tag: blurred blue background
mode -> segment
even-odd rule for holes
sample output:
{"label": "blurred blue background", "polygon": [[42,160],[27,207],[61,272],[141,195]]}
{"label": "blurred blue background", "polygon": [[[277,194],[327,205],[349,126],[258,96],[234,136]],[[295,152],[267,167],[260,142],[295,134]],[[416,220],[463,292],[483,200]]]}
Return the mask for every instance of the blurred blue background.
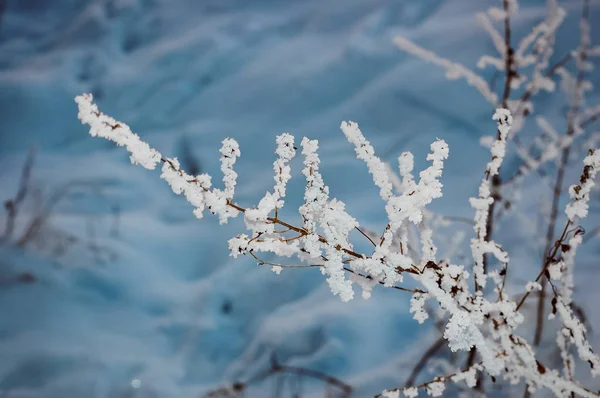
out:
{"label": "blurred blue background", "polygon": [[[383,205],[366,169],[338,129],[342,120],[356,120],[381,157],[395,167],[397,155],[408,149],[415,154],[417,171],[424,167],[429,144],[438,136],[450,144],[450,158],[444,171],[444,197],[431,206],[441,214],[473,218],[467,198],[475,194],[490,151],[479,144],[479,137],[496,134],[491,109],[465,82],[446,81],[444,72],[396,49],[391,39],[399,33],[447,58],[473,68],[480,55],[496,51],[488,37],[475,22],[475,13],[497,5],[495,1],[467,0],[314,0],[292,1],[262,0],[0,0],[0,200],[15,199],[28,157],[33,159],[29,182],[11,237],[0,246],[0,396],[4,398],[47,397],[199,397],[203,392],[229,381],[245,380],[269,366],[269,358],[274,352],[282,363],[325,371],[354,385],[356,397],[369,397],[383,389],[402,385],[416,360],[439,334],[430,321],[421,326],[411,318],[408,293],[376,289],[372,298],[343,303],[331,294],[318,270],[286,270],[278,276],[249,258],[229,258],[226,240],[244,230],[241,219],[222,226],[210,215],[198,222],[183,198],[175,196],[156,173],[132,166],[122,148],[89,136],[78,119],[74,95],[91,92],[102,111],[130,125],[135,132],[166,155],[178,157],[188,172],[207,172],[220,180],[218,152],[222,138],[233,137],[241,144],[237,201],[245,206],[254,205],[271,186],[276,134],[286,132],[319,140],[324,180],[365,228],[380,232],[386,223]],[[543,227],[514,214],[500,224],[499,240],[522,265],[523,273],[513,276],[518,283],[529,281],[539,265]],[[583,264],[578,294],[592,324],[600,318],[585,304],[600,299],[595,260]],[[560,32],[556,55],[561,55],[577,44],[580,1],[566,1],[569,16]],[[524,0],[512,29],[519,37],[545,17],[545,1]],[[297,222],[304,184],[297,158],[284,217]],[[545,93],[536,100],[537,109],[563,130],[565,102]],[[537,210],[549,191],[550,180],[536,179],[527,187],[522,211]],[[438,235],[441,256],[452,251],[458,259],[471,236],[471,226],[459,224],[449,230],[450,236],[465,232],[463,245]],[[251,397],[268,397],[269,383],[256,388]],[[502,172],[514,171],[519,159],[510,155]],[[322,396],[317,382],[306,386],[308,395]],[[0,216],[0,232],[8,220],[8,212]],[[586,221],[592,230],[598,218],[594,214]],[[578,157],[572,175],[581,169]],[[591,242],[589,260],[597,251]],[[491,80],[490,69],[479,72]],[[592,15],[598,15],[598,3],[594,3]],[[597,102],[597,90],[589,96]]]}

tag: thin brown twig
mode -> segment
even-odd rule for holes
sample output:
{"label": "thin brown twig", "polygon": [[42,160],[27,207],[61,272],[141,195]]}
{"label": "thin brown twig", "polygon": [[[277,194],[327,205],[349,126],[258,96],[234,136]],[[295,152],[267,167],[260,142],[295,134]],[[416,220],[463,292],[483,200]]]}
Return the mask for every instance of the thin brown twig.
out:
{"label": "thin brown twig", "polygon": [[[293,265],[287,265],[266,261],[258,257],[253,251],[249,251],[249,254],[255,259],[256,259],[259,265],[267,265],[284,268],[297,269],[307,268],[324,267],[324,264]],[[386,285],[385,282],[376,279],[369,275],[366,275],[347,267],[343,267],[344,271],[351,273],[364,278],[375,282],[382,285]],[[395,285],[387,286],[394,289],[412,293],[420,293],[425,294],[427,292],[417,288],[411,289]],[[328,261],[325,257],[324,261]]]}
{"label": "thin brown twig", "polygon": [[[547,258],[542,269],[536,277],[535,282],[539,282],[539,281],[544,275],[548,267],[552,262],[558,251],[567,234],[569,226],[571,225],[571,220],[567,221],[567,222],[559,240],[557,240],[555,244],[551,254]],[[531,291],[525,293],[519,301],[515,309],[517,313],[524,303],[527,298],[531,293]]]}
{"label": "thin brown twig", "polygon": [[[344,266],[343,269],[345,271],[375,282],[381,285],[383,285],[394,289],[412,293],[420,293],[425,294],[427,292],[417,288],[411,289],[395,285],[387,286],[385,282],[376,279],[369,275],[363,274],[348,267]],[[258,261],[258,265],[267,265],[279,267],[284,268],[296,269],[307,268],[324,267],[324,264],[295,265],[286,265],[278,263],[270,262],[263,260],[256,255],[253,251],[249,251],[250,255]],[[353,260],[349,259],[342,262],[345,264],[349,263]],[[329,260],[325,256],[321,256],[324,262]],[[409,271],[414,272],[413,269]]]}
{"label": "thin brown twig", "polygon": [[[568,147],[563,150],[553,191],[553,195],[551,209],[550,217],[546,234],[546,243],[544,251],[544,254],[548,253],[552,247],[554,234],[555,234],[555,227],[558,215],[558,211],[559,203],[563,187],[563,183],[567,164],[570,152],[570,147]],[[536,321],[536,325],[534,341],[534,346],[539,345],[542,336],[543,330],[545,299],[546,278],[542,277],[541,282],[541,289],[539,293]],[[546,259],[543,257],[542,268],[543,270],[546,266]]]}
{"label": "thin brown twig", "polygon": [[383,245],[383,244],[385,240],[385,234],[391,227],[392,226],[388,223],[384,231],[381,236],[380,241],[380,246]]}
{"label": "thin brown twig", "polygon": [[377,246],[375,242],[362,230],[361,230],[358,226],[354,228],[361,233],[365,238],[369,240],[369,241],[373,246]]}

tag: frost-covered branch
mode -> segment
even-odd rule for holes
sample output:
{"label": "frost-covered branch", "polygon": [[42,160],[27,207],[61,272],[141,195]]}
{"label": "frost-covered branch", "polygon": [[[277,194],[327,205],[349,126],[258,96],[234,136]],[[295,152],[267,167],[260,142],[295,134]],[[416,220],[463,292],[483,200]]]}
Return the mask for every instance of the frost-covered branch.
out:
{"label": "frost-covered branch", "polygon": [[[425,308],[427,302],[436,302],[440,312],[435,315],[444,322],[443,337],[424,355],[420,365],[447,343],[452,352],[469,353],[470,363],[464,369],[419,385],[389,390],[377,396],[416,396],[421,388],[434,397],[443,394],[448,381],[464,381],[472,389],[485,374],[512,383],[524,382],[530,391],[543,386],[560,398],[575,393],[585,397],[600,396],[574,381],[575,356],[568,351],[570,346],[577,348],[578,358],[591,364],[593,377],[597,375],[600,364],[589,343],[585,327],[572,308],[574,258],[582,235],[569,229],[577,218],[585,217],[596,171],[600,165],[598,151],[589,152],[580,182],[569,189],[571,201],[565,210],[569,220],[558,240],[554,240],[554,225],[539,275],[525,286],[520,300],[513,301],[504,291],[510,256],[492,237],[495,204],[500,201],[500,168],[505,157],[509,140],[533,110],[530,100],[540,90],[553,91],[555,73],[561,77],[563,89],[572,92],[568,132],[564,138],[542,117],[535,118],[543,134],[544,150],[538,158],[518,142],[518,150],[526,165],[522,170],[535,170],[559,157],[600,113],[596,106],[586,107],[583,100],[587,88],[582,72],[572,77],[564,65],[573,58],[579,71],[588,70],[589,27],[583,23],[580,48],[553,67],[548,67],[554,48],[555,35],[566,14],[554,0],[548,0],[548,17],[518,42],[512,36],[510,18],[519,9],[516,0],[501,0],[502,8],[493,8],[477,17],[490,36],[499,54],[498,58],[485,56],[480,59],[480,68],[490,64],[506,74],[503,92],[497,95],[482,77],[460,64],[444,59],[404,38],[395,38],[397,47],[446,69],[449,79],[463,78],[495,107],[496,137],[487,140],[492,155],[479,186],[478,196],[469,200],[476,213],[473,224],[475,233],[470,245],[474,265],[472,274],[464,265],[452,263],[451,256],[440,260],[435,241],[441,235],[436,223],[444,218],[432,214],[426,207],[442,195],[442,172],[450,150],[444,140],[432,142],[427,159],[431,164],[417,175],[413,174],[414,156],[406,151],[398,159],[398,178],[376,153],[355,122],[342,122],[341,130],[369,171],[384,203],[387,219],[381,235],[367,232],[348,211],[344,203],[333,196],[321,172],[318,141],[304,137],[296,148],[294,136],[286,132],[276,138],[276,158],[273,164],[274,186],[260,198],[255,206],[243,207],[234,200],[238,176],[234,169],[241,155],[237,142],[230,138],[224,139],[221,149],[222,188],[213,187],[210,174],[187,175],[176,158],[168,158],[146,144],[126,125],[99,112],[90,95],[77,96],[80,120],[90,126],[90,134],[108,139],[126,148],[133,163],[152,169],[162,162],[162,176],[176,193],[184,195],[194,208],[194,214],[200,219],[205,209],[218,216],[221,223],[242,215],[247,231],[229,239],[230,256],[248,255],[260,265],[269,265],[276,274],[288,268],[314,268],[323,273],[332,292],[345,301],[352,299],[356,285],[362,288],[364,299],[369,298],[375,285],[411,292],[410,311],[420,324],[430,317]],[[561,322],[557,340],[565,369],[562,373],[541,363],[531,345],[517,333],[524,320],[524,302],[538,290],[543,297],[543,280],[548,276],[553,295],[553,312]],[[301,151],[305,184],[303,203],[298,210],[299,224],[283,220],[279,214],[286,201],[287,185],[292,176],[290,162]],[[368,251],[359,252],[349,234],[356,229],[370,244]],[[492,270],[485,265],[488,256],[493,256],[502,266]],[[398,286],[409,274],[417,288]],[[493,281],[494,297],[485,289],[487,280]],[[495,22],[504,22],[503,36],[494,26]],[[274,256],[285,260],[272,260],[267,256]]]}
{"label": "frost-covered branch", "polygon": [[[355,274],[357,278],[385,284],[404,291],[423,292],[418,289],[406,289],[393,284],[402,280],[401,276],[403,272],[415,273],[417,269],[412,263],[412,259],[397,253],[386,253],[386,244],[378,246],[377,259],[354,251],[348,236],[351,230],[358,227],[358,223],[346,212],[343,202],[329,198],[329,190],[319,172],[318,142],[304,138],[301,143],[305,166],[303,172],[307,181],[304,203],[299,210],[305,224],[300,228],[278,218],[278,210],[283,206],[287,183],[291,177],[289,163],[295,154],[296,149],[292,135],[285,134],[278,137],[276,153],[279,158],[274,162],[275,184],[273,192],[267,192],[255,208],[243,208],[233,201],[237,175],[233,169],[236,160],[241,154],[237,143],[231,139],[224,140],[221,150],[221,166],[224,189],[213,188],[210,174],[191,176],[181,169],[177,158],[167,158],[143,142],[124,124],[99,112],[90,95],[76,97],[79,108],[79,116],[83,123],[90,125],[90,134],[108,139],[127,149],[130,153],[132,162],[153,170],[159,162],[163,162],[161,177],[168,182],[175,193],[184,195],[195,208],[194,213],[200,219],[205,209],[219,216],[221,224],[242,212],[247,227],[252,235],[241,234],[229,241],[230,255],[250,254],[254,256],[259,252],[271,252],[278,256],[288,257],[295,256],[302,260],[318,264],[333,291],[345,300],[353,298],[352,281],[344,276],[346,272]],[[416,221],[421,217],[421,208],[431,201],[435,195],[441,195],[441,185],[437,180],[442,170],[437,155],[429,158],[435,163],[422,177],[417,195],[407,201],[413,204],[412,212],[403,211],[401,216],[391,213],[398,220],[411,216]],[[366,148],[361,158],[371,165],[380,179],[383,165],[374,155],[373,150],[353,122],[343,125],[345,131],[358,150]],[[442,150],[442,157],[447,156],[447,145],[438,143],[431,147],[437,151]],[[280,272],[283,267],[274,262],[273,270]],[[391,184],[386,197],[391,200],[397,197],[391,197]],[[275,230],[276,225],[284,227],[282,231]],[[295,233],[293,237],[286,237],[285,233]],[[349,133],[349,125],[354,131]]]}
{"label": "frost-covered branch", "polygon": [[485,288],[487,276],[485,275],[484,258],[487,253],[492,254],[502,263],[508,263],[508,258],[505,252],[501,249],[499,245],[489,239],[488,233],[489,229],[489,220],[492,215],[494,199],[492,195],[492,181],[494,177],[498,175],[500,167],[506,153],[506,142],[512,123],[512,117],[509,111],[505,109],[498,109],[492,118],[497,121],[498,132],[498,138],[494,143],[491,149],[492,159],[488,164],[486,169],[485,176],[479,188],[479,197],[470,199],[471,206],[476,210],[475,218],[475,226],[476,238],[471,241],[471,248],[475,262],[474,271],[475,283],[477,287]]}
{"label": "frost-covered branch", "polygon": [[[375,246],[371,254],[356,252],[348,235],[359,224],[345,209],[343,202],[331,196],[319,169],[318,142],[304,137],[301,143],[306,183],[304,204],[298,209],[304,224],[299,227],[279,218],[278,211],[284,204],[287,182],[292,178],[289,164],[296,150],[293,137],[287,133],[277,138],[276,159],[274,163],[275,185],[272,192],[266,192],[256,207],[244,208],[234,202],[236,175],[233,167],[241,152],[233,139],[225,139],[221,151],[221,166],[224,189],[212,188],[210,175],[191,176],[182,171],[176,158],[167,158],[141,141],[126,125],[100,113],[89,94],[77,97],[80,119],[90,126],[90,133],[113,141],[128,149],[132,161],[150,169],[163,161],[162,176],[176,193],[183,194],[194,207],[196,216],[201,217],[204,208],[218,215],[221,223],[242,213],[250,235],[240,234],[229,241],[231,256],[248,254],[260,264],[270,265],[277,274],[284,269],[298,267],[262,260],[258,253],[272,253],[279,257],[296,257],[324,274],[333,293],[346,302],[354,296],[353,284],[357,283],[364,288],[363,297],[367,298],[376,284],[412,292],[411,310],[420,323],[428,317],[423,308],[426,300],[434,299],[449,319],[444,330],[444,338],[452,351],[468,351],[475,346],[482,362],[454,375],[441,377],[413,388],[391,390],[388,395],[402,390],[406,394],[414,394],[422,387],[434,396],[442,394],[447,380],[467,380],[469,386],[475,385],[476,371],[513,381],[523,379],[530,386],[543,386],[555,391],[579,392],[588,390],[548,370],[552,378],[541,375],[540,366],[530,346],[514,332],[524,319],[519,309],[534,287],[533,283],[518,304],[502,296],[496,301],[488,301],[479,291],[471,292],[468,285],[470,275],[463,266],[437,260],[432,238],[433,230],[422,224],[427,205],[442,195],[441,174],[450,150],[443,140],[435,141],[427,158],[432,164],[419,174],[418,182],[412,174],[413,164],[412,154],[403,154],[399,161],[402,190],[401,194],[394,194],[391,176],[355,123],[345,121],[341,127],[349,142],[354,145],[357,157],[365,162],[382,197],[388,217],[388,224],[379,243],[370,240]],[[494,115],[499,133],[498,139],[492,146],[492,156],[481,184],[479,197],[471,200],[476,210],[475,225],[476,237],[472,242],[473,257],[476,263],[474,279],[483,287],[487,278],[493,277],[499,291],[503,282],[496,271],[486,274],[482,269],[482,256],[490,252],[502,263],[508,263],[508,255],[495,243],[487,238],[485,226],[490,202],[490,179],[497,175],[506,151],[506,140],[513,120],[508,109],[498,109]],[[568,208],[568,214],[583,216],[599,162],[596,152],[590,152],[580,184],[571,188],[573,201]],[[406,241],[401,229],[409,223],[421,228],[422,256],[418,262],[397,243]],[[583,329],[565,305],[558,309],[566,324],[575,329],[573,343],[582,351],[581,358],[590,359],[590,351]],[[396,286],[407,273],[423,288],[409,289]]]}

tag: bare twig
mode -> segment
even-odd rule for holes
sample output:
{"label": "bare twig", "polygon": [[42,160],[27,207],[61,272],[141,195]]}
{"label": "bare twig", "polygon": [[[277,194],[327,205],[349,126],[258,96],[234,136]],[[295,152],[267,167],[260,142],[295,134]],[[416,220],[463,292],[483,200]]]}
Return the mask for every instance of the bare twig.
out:
{"label": "bare twig", "polygon": [[[558,251],[565,239],[568,231],[569,226],[571,225],[570,219],[566,224],[564,229],[559,239],[555,243],[554,247],[551,253],[547,258],[540,272],[537,276],[535,280],[537,283],[543,277],[549,265],[553,262]],[[519,301],[515,311],[519,311],[522,306],[531,293],[531,291],[525,293]]]}
{"label": "bare twig", "polygon": [[377,246],[375,242],[362,230],[358,227],[355,227],[355,229],[361,233],[365,238],[369,240],[369,241],[373,246]]}
{"label": "bare twig", "polygon": [[36,151],[32,147],[28,154],[28,156],[22,168],[19,186],[17,193],[13,199],[10,199],[5,202],[5,208],[7,212],[7,216],[5,230],[0,240],[0,242],[8,241],[12,236],[14,229],[16,220],[20,206],[26,197],[28,192],[31,175]]}

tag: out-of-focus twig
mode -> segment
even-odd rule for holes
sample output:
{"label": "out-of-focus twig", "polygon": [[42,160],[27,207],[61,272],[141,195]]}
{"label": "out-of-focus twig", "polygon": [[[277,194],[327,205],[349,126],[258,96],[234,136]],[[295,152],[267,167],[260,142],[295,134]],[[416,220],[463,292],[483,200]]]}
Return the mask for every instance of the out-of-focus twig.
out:
{"label": "out-of-focus twig", "polygon": [[31,148],[21,171],[21,176],[18,190],[14,198],[5,201],[4,205],[7,212],[7,217],[4,232],[0,238],[0,243],[10,240],[14,231],[16,221],[19,209],[24,200],[27,196],[29,188],[32,170],[36,152],[34,148]]}

